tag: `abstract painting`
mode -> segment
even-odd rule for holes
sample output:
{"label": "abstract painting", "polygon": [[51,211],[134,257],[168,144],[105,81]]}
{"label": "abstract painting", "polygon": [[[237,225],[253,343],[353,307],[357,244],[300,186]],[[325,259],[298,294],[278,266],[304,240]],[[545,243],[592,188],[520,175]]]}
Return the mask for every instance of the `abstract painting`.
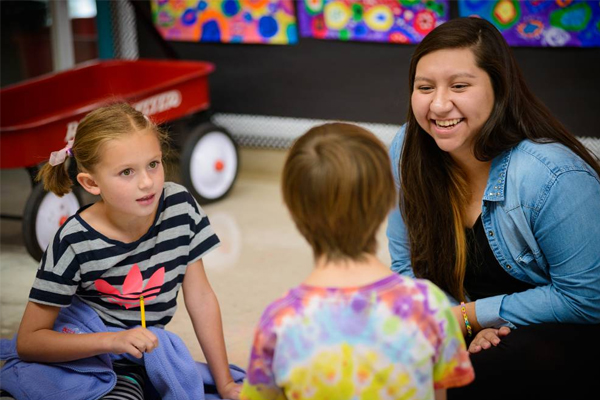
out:
{"label": "abstract painting", "polygon": [[419,43],[425,35],[437,26],[449,19],[449,0],[341,0],[297,0],[297,8],[300,36],[324,39],[358,41],[388,42],[408,44]]}
{"label": "abstract painting", "polygon": [[297,44],[297,30],[293,0],[151,0],[151,7],[154,24],[165,39],[176,41],[265,44]]}
{"label": "abstract painting", "polygon": [[600,47],[600,1],[580,1],[574,0],[536,1],[530,0],[522,1],[510,0],[490,1],[460,0],[459,5],[459,16],[477,16],[491,21],[502,33],[510,45],[526,47]]}

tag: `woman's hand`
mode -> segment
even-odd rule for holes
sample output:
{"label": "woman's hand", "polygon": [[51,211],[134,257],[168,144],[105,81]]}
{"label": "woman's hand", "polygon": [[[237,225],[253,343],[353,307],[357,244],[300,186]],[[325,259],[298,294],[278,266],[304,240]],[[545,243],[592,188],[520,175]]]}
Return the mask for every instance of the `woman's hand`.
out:
{"label": "woman's hand", "polygon": [[120,354],[127,353],[137,358],[141,358],[144,353],[149,353],[158,346],[158,338],[149,330],[143,327],[139,327],[113,333],[108,340],[108,344],[109,352],[115,354]]}
{"label": "woman's hand", "polygon": [[224,387],[219,389],[219,394],[222,399],[224,399],[239,400],[242,387],[242,385],[238,384],[233,381],[227,383]]}
{"label": "woman's hand", "polygon": [[477,353],[483,350],[487,350],[493,346],[497,346],[500,342],[502,337],[506,336],[511,332],[510,328],[505,326],[498,329],[492,328],[487,328],[483,329],[477,333],[475,337],[471,342],[468,349],[469,353]]}

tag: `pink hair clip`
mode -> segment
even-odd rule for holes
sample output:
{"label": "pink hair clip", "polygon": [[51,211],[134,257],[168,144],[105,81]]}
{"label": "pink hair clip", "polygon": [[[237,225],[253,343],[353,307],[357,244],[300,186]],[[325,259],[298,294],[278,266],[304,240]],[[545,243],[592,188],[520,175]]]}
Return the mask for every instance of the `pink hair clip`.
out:
{"label": "pink hair clip", "polygon": [[72,139],[67,142],[67,144],[64,148],[57,151],[52,152],[48,161],[50,165],[55,166],[63,163],[67,157],[73,157],[72,151],[72,147],[75,139]]}

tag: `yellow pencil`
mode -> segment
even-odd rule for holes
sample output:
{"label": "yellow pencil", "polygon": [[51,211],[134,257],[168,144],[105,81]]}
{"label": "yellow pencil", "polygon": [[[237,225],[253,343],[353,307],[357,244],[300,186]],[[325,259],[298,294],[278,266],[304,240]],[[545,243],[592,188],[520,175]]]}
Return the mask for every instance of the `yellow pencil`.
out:
{"label": "yellow pencil", "polygon": [[144,298],[142,294],[140,297],[140,303],[141,317],[141,321],[142,327],[146,328],[145,311],[144,302]]}

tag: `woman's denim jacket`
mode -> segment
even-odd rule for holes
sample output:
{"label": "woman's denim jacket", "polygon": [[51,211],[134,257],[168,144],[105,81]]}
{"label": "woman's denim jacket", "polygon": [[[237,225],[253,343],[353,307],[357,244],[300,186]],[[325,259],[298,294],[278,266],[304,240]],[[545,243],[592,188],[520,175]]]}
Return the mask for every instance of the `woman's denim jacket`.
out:
{"label": "woman's denim jacket", "polygon": [[[493,159],[482,204],[482,220],[491,249],[499,263],[507,273],[518,279],[537,286],[523,292],[476,300],[477,321],[484,327],[515,326],[546,322],[575,323],[600,323],[600,180],[592,168],[564,146],[556,143],[540,144],[525,140],[515,147],[499,155]],[[410,250],[406,228],[397,206],[389,216],[387,234],[393,272],[414,277],[410,262]],[[392,141],[390,152],[397,188],[399,188],[398,168],[404,137],[404,125]]]}

